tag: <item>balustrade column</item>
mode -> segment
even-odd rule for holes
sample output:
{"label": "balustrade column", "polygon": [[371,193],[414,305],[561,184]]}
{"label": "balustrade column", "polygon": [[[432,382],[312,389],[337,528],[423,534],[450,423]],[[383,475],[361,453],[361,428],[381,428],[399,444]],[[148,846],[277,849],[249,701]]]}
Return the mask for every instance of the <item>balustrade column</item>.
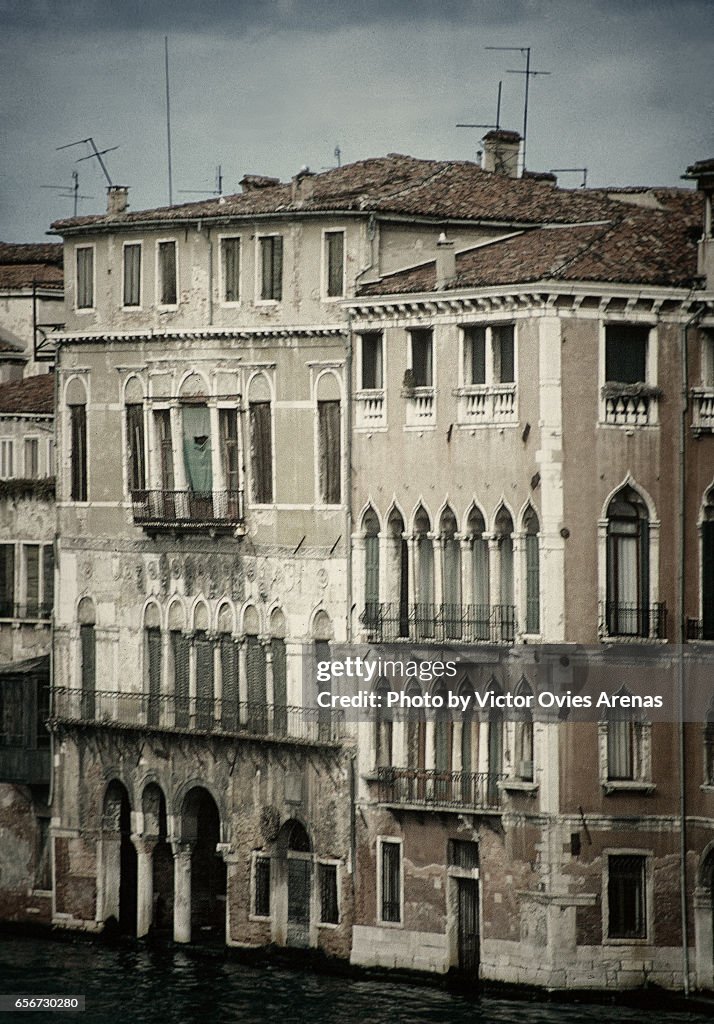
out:
{"label": "balustrade column", "polygon": [[137,937],[141,938],[148,934],[153,922],[153,852],[158,840],[156,837],[148,837],[132,834],[131,839],[136,849],[137,855]]}
{"label": "balustrade column", "polygon": [[172,848],[174,863],[174,941],[178,943],[187,943],[191,941],[191,860],[193,845],[187,842],[172,842]]}

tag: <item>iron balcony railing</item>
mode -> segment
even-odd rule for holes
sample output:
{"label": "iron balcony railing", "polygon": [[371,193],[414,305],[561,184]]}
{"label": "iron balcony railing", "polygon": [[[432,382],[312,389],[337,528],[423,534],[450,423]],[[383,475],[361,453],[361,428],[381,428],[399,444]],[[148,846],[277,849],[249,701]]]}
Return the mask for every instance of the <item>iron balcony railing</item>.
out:
{"label": "iron balcony railing", "polygon": [[452,771],[442,771],[438,769],[419,769],[400,767],[381,767],[377,769],[378,781],[378,798],[380,803],[423,807],[496,810],[500,808],[502,795],[499,783],[508,777],[503,773]]}
{"label": "iron balcony railing", "polygon": [[600,634],[604,637],[617,637],[637,639],[649,639],[664,640],[667,635],[667,608],[664,602],[645,605],[612,601],[607,601],[600,604]]}
{"label": "iron balcony railing", "polygon": [[366,606],[360,618],[372,642],[389,642],[405,639],[440,642],[453,641],[473,643],[514,644],[517,631],[515,606],[509,605],[412,604],[404,605],[397,603],[374,603]]}
{"label": "iron balcony railing", "polygon": [[339,712],[315,708],[221,699],[200,698],[171,694],[130,693],[119,691],[84,690],[76,688],[54,688],[52,718],[59,721],[202,734],[237,736],[318,743],[337,743],[344,735],[344,715]]}
{"label": "iron balcony railing", "polygon": [[164,528],[180,528],[231,527],[241,525],[244,519],[243,494],[241,490],[195,491],[158,489],[154,490],[132,490],[132,508],[134,522],[145,527]]}

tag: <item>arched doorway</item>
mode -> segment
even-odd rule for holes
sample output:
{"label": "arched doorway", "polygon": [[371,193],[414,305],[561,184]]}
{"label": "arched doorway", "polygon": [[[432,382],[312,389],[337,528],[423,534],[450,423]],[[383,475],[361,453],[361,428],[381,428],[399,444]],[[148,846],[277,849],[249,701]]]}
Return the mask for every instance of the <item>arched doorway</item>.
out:
{"label": "arched doorway", "polygon": [[283,881],[285,898],[277,901],[277,906],[282,906],[286,921],[285,940],[288,946],[307,948],[310,944],[313,865],[312,845],[308,834],[301,822],[291,819],[282,826],[277,839],[278,877]]}
{"label": "arched doorway", "polygon": [[215,801],[209,792],[203,787],[194,787],[184,798],[181,815],[181,839],[190,845],[190,933],[193,942],[225,938],[226,916],[226,864],[217,852],[217,846],[221,841],[220,814]]}
{"label": "arched doorway", "polygon": [[128,792],[123,784],[113,779],[107,788],[104,800],[102,819],[102,864],[103,868],[102,889],[102,920],[106,923],[112,920],[116,921],[121,932],[125,934],[136,935],[137,891],[137,853],[131,838],[131,810]]}

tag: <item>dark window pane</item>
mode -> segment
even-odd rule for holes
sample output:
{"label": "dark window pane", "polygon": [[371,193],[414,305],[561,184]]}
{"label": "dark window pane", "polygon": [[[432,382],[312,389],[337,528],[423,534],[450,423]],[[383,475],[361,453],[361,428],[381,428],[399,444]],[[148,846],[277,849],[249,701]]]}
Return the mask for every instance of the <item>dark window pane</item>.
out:
{"label": "dark window pane", "polygon": [[327,297],[338,297],[343,295],[344,291],[344,235],[342,231],[326,233],[327,257]]}
{"label": "dark window pane", "polygon": [[497,382],[504,383],[512,383],[515,379],[514,352],[514,330],[512,325],[504,325],[493,328],[494,361],[496,365]]}
{"label": "dark window pane", "polygon": [[433,383],[433,355],[432,332],[429,328],[411,331],[411,344],[412,364],[415,386],[420,387],[431,387]]}
{"label": "dark window pane", "polygon": [[26,606],[25,613],[31,617],[37,617],[39,610],[39,580],[40,552],[39,545],[26,545],[24,549],[25,553],[25,602]]}
{"label": "dark window pane", "polygon": [[646,382],[646,362],[649,327],[640,325],[611,325],[606,327],[606,382],[637,383]]}
{"label": "dark window pane", "polygon": [[266,917],[270,917],[270,859],[267,857],[256,857],[255,864],[255,887],[254,912],[256,916]]}
{"label": "dark window pane", "polygon": [[485,328],[481,326],[477,326],[466,329],[466,354],[467,358],[466,369],[466,384],[483,385],[486,381],[486,367]]}
{"label": "dark window pane", "polygon": [[268,236],[260,239],[261,259],[261,299],[280,301],[282,297],[282,276],[283,240],[281,236]]}
{"label": "dark window pane", "polygon": [[393,842],[382,842],[382,912],[381,916],[383,921],[397,923],[401,921],[401,845]]}
{"label": "dark window pane", "polygon": [[337,924],[339,920],[338,895],[337,888],[337,866],[332,864],[319,864],[320,911],[320,922]]}
{"label": "dark window pane", "polygon": [[76,250],[77,272],[76,288],[77,288],[76,304],[78,309],[92,308],[94,304],[93,288],[94,284],[94,250],[90,248],[80,248]]}
{"label": "dark window pane", "polygon": [[176,242],[159,242],[159,265],[160,287],[160,303],[164,305],[177,305],[177,283]]}
{"label": "dark window pane", "polygon": [[124,246],[123,306],[128,307],[136,307],[141,305],[141,244],[132,244]]}
{"label": "dark window pane", "polygon": [[223,297],[225,302],[238,302],[240,298],[240,238],[224,238],[222,242],[223,264]]}
{"label": "dark window pane", "polygon": [[610,938],[645,938],[647,933],[645,890],[646,857],[638,855],[616,855],[609,857],[608,901],[609,921],[608,934]]}
{"label": "dark window pane", "polygon": [[128,404],[126,408],[127,432],[128,478],[130,491],[144,490],[146,486],[145,455],[144,412],[142,404]]}
{"label": "dark window pane", "polygon": [[466,869],[474,869],[479,867],[479,850],[478,843],[464,840],[449,840],[449,865]]}
{"label": "dark window pane", "polygon": [[361,340],[362,344],[362,376],[361,385],[363,389],[381,389],[383,385],[382,352],[382,335],[376,332],[363,335]]}
{"label": "dark window pane", "polygon": [[48,616],[51,612],[54,604],[54,548],[52,544],[44,545],[43,552],[43,595],[42,599],[45,611]]}
{"label": "dark window pane", "polygon": [[0,617],[14,617],[14,580],[15,570],[14,566],[15,554],[15,548],[13,544],[0,544]]}
{"label": "dark window pane", "polygon": [[71,457],[71,499],[77,501],[87,501],[87,447],[86,424],[86,410],[84,405],[73,405],[69,407],[70,411]]}

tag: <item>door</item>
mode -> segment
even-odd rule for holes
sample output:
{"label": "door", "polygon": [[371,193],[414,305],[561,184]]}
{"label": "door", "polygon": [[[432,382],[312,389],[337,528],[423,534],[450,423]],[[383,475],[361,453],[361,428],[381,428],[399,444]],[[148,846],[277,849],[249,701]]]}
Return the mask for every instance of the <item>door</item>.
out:
{"label": "door", "polygon": [[310,858],[288,856],[288,924],[287,941],[289,946],[305,948],[309,946],[310,909],[312,866]]}
{"label": "door", "polygon": [[459,970],[475,979],[478,979],[479,961],[479,906],[478,879],[457,878],[458,892],[458,962]]}

